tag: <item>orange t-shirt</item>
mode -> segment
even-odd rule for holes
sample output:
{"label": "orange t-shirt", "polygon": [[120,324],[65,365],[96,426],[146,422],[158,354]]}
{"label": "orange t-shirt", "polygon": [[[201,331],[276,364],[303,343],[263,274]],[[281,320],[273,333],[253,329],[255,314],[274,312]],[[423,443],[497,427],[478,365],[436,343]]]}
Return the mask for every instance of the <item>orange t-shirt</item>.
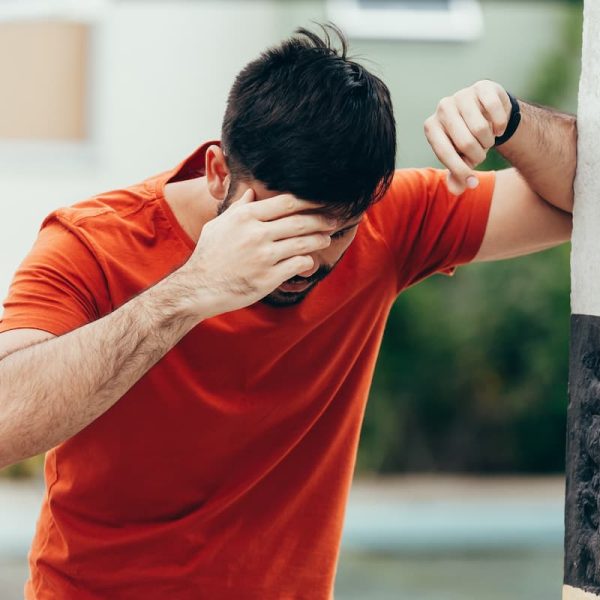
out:
{"label": "orange t-shirt", "polygon": [[[345,509],[366,401],[388,312],[399,292],[429,275],[470,261],[479,249],[486,226],[495,175],[480,174],[481,186],[456,198],[447,192],[444,170],[398,170],[386,196],[367,211],[352,244],[335,269],[298,305],[283,308],[259,304],[202,321],[153,367],[114,406],[79,433],[47,453],[45,467],[47,489],[30,555],[31,577],[26,586],[27,600],[166,600],[318,600],[331,598]],[[195,247],[172,213],[163,195],[165,183],[203,175],[205,145],[176,168],[126,189],[108,192],[52,213],[44,222],[35,245],[17,271],[7,299],[0,329],[37,328],[59,335],[106,315],[183,264]]]}

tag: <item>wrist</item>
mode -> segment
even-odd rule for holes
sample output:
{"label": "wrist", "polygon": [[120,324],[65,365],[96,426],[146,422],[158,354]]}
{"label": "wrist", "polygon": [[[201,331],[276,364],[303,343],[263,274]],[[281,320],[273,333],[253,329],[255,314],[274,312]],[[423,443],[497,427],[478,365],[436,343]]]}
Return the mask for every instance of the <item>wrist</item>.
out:
{"label": "wrist", "polygon": [[150,305],[160,314],[160,318],[167,323],[174,322],[189,323],[190,329],[203,320],[219,313],[218,303],[212,294],[199,283],[197,277],[191,277],[184,265],[172,273],[149,290],[150,296]]}
{"label": "wrist", "polygon": [[511,104],[511,111],[506,129],[502,135],[495,138],[495,147],[501,146],[510,140],[514,135],[519,127],[522,118],[519,100],[507,91],[508,96]]}

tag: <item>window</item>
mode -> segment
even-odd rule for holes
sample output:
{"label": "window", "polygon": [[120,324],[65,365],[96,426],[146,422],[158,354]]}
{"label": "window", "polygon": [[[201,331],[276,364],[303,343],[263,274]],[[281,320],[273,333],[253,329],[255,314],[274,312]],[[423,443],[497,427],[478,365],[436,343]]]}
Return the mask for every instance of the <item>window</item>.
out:
{"label": "window", "polygon": [[401,40],[462,41],[476,40],[483,32],[483,20],[479,0],[327,0],[328,18],[339,26],[351,37],[359,38]]}

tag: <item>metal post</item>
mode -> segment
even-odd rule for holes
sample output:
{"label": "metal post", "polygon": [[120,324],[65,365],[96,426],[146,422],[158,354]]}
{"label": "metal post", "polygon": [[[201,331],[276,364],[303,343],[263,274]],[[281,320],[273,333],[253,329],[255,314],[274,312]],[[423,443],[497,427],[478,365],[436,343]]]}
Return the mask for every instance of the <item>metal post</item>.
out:
{"label": "metal post", "polygon": [[572,251],[572,308],[569,400],[567,434],[565,529],[565,550],[563,600],[587,600],[600,599],[600,0],[585,0],[582,71],[579,94],[578,123],[578,165],[575,186],[575,203]]}

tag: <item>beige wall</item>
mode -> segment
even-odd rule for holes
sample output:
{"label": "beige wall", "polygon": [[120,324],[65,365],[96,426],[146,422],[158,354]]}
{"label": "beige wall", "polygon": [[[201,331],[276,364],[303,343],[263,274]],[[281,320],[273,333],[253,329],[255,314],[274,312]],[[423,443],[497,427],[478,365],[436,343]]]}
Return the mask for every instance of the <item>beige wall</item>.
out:
{"label": "beige wall", "polygon": [[0,78],[2,89],[0,96],[0,138],[41,139],[67,139],[82,140],[85,136],[87,26],[78,23],[25,21],[0,23]]}

